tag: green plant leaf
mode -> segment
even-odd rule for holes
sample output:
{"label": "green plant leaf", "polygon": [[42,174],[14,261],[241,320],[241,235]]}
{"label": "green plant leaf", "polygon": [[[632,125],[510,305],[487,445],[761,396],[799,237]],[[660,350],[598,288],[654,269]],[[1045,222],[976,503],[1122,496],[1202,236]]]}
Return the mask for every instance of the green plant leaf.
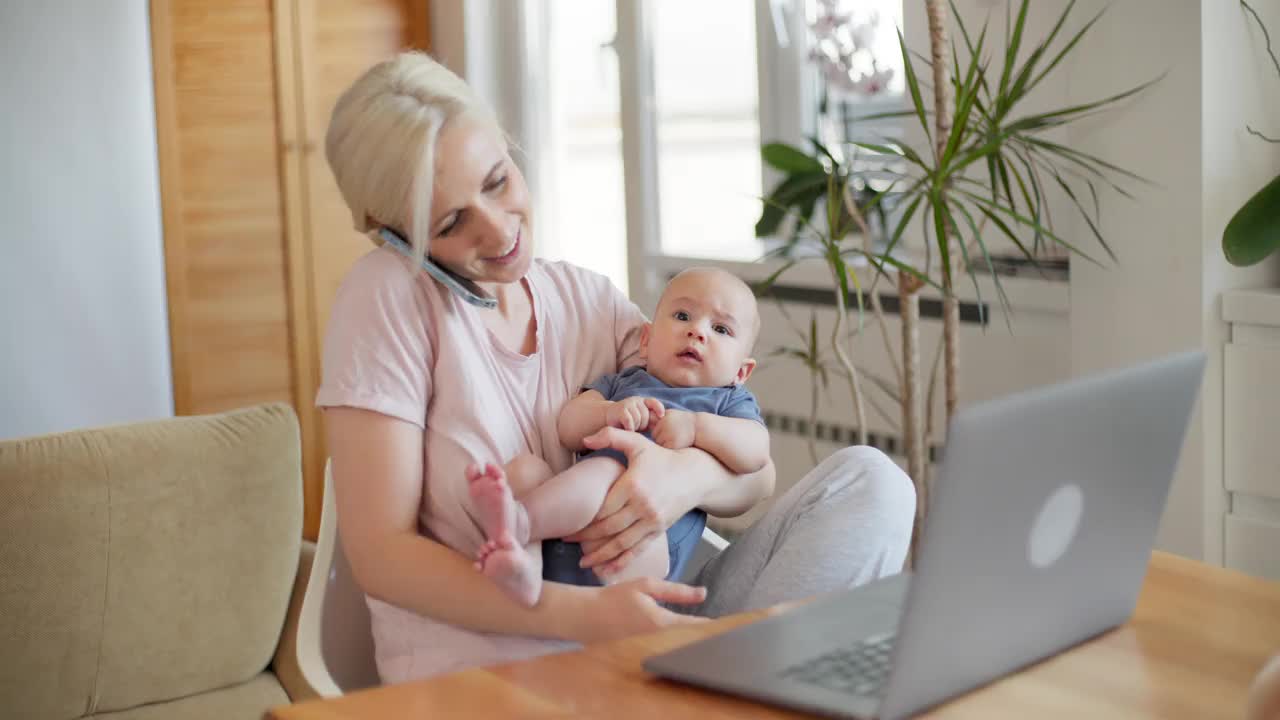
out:
{"label": "green plant leaf", "polygon": [[887,255],[896,247],[908,225],[924,199],[924,195],[916,195],[914,199],[909,203],[883,252]]}
{"label": "green plant leaf", "polygon": [[884,111],[865,115],[851,116],[848,120],[853,123],[867,122],[876,120],[911,117],[916,114],[914,109],[908,109],[904,110]]}
{"label": "green plant leaf", "polygon": [[[1105,7],[1090,20],[1076,34],[1058,53],[1054,58],[1040,73],[1032,82],[1032,86],[1038,85],[1040,81],[1062,61],[1099,20],[1109,8]],[[1064,11],[1053,31],[1052,35],[1056,35],[1058,29],[1063,23],[1074,5],[1074,0]]]}
{"label": "green plant leaf", "polygon": [[831,164],[832,171],[838,170],[840,163],[834,155],[830,151],[817,137],[810,135],[805,135],[806,138],[818,153],[826,157]]}
{"label": "green plant leaf", "polygon": [[1280,248],[1280,176],[1277,176],[1249,199],[1234,215],[1224,230],[1222,244],[1225,257],[1233,265],[1246,266],[1258,263]]}
{"label": "green plant leaf", "polygon": [[762,208],[762,213],[755,226],[755,237],[765,237],[774,235],[778,229],[786,215],[786,209],[780,205],[765,203]]}
{"label": "green plant leaf", "polygon": [[901,30],[897,32],[904,65],[904,71],[913,107],[930,146],[933,146],[932,134],[927,121],[924,109],[924,102],[920,91],[919,82]]}
{"label": "green plant leaf", "polygon": [[[963,203],[956,203],[956,207],[965,218],[981,251],[989,273],[993,280],[1001,306],[1002,314],[1005,318],[1007,329],[1012,333],[1012,324],[1011,320],[1012,306],[1000,280],[999,274],[996,272],[983,236],[972,215]],[[971,270],[971,262],[965,250],[965,267],[969,269],[968,273],[972,281],[978,301],[979,315],[984,327],[986,320],[981,291],[976,274]]]}
{"label": "green plant leaf", "polygon": [[949,294],[953,285],[946,217],[946,201],[941,191],[936,188],[930,195],[930,203],[932,211],[936,245],[939,252],[940,263],[942,267],[943,286]]}
{"label": "green plant leaf", "polygon": [[1078,198],[1075,192],[1057,170],[1049,166],[1047,170],[1079,211],[1092,233],[1099,243],[1106,251],[1114,263],[1119,260],[1103,236],[1098,226]]}
{"label": "green plant leaf", "polygon": [[[985,304],[977,275],[973,270],[967,244],[952,209],[951,204],[947,204],[945,208],[949,222],[963,261],[962,266],[971,282],[975,292],[979,316],[984,328],[986,320],[984,308]],[[964,208],[962,203],[956,202],[955,206],[967,220],[972,233],[973,240],[985,250],[979,230],[969,214]],[[991,264],[988,257],[988,268]],[[992,277],[997,278],[993,271]]]}
{"label": "green plant leaf", "polygon": [[1051,239],[1096,265],[1103,268],[1103,264],[1073,244],[1066,241],[1052,231],[1034,220],[997,203],[991,203],[989,199],[960,189],[959,192],[981,207],[988,208],[1011,218],[1020,224],[1030,228]]}
{"label": "green plant leaf", "polygon": [[790,175],[777,185],[769,195],[763,199],[764,207],[755,227],[756,237],[770,236],[774,234],[787,214],[793,208],[802,209],[806,207],[812,208],[814,201],[809,198],[821,195],[826,182],[826,174],[820,171]]}
{"label": "green plant leaf", "polygon": [[1157,77],[1127,90],[1099,100],[1018,119],[1005,128],[1010,133],[1056,126],[1071,120],[1080,118],[1139,93],[1164,79],[1165,73]]}
{"label": "green plant leaf", "polygon": [[[1151,180],[1089,154],[1066,146],[1039,138],[1027,138],[1026,143],[1053,153],[1078,165],[1088,170],[1093,174],[1107,181],[1106,175],[1097,168],[1101,167],[1134,180],[1150,185],[1154,184]],[[1115,184],[1111,183],[1112,188],[1132,199],[1131,195]]]}
{"label": "green plant leaf", "polygon": [[851,248],[842,252],[843,255],[861,255],[873,263],[880,263],[889,265],[895,268],[900,272],[908,274],[925,284],[936,289],[941,292],[945,292],[944,288],[931,278],[917,268],[890,256],[886,253],[871,253],[855,248]]}
{"label": "green plant leaf", "polygon": [[[1012,29],[1012,38],[1006,43],[1004,63],[999,86],[998,97],[1007,98],[1009,94],[1010,81],[1020,48],[1022,35],[1024,30],[1027,12],[1029,8],[1029,0],[1022,0],[1016,22]],[[997,103],[996,114],[1001,116],[1009,108],[1002,103]]]}
{"label": "green plant leaf", "polygon": [[754,285],[752,289],[758,297],[762,296],[766,296],[770,294],[774,285],[780,276],[797,264],[798,260],[789,260],[778,269],[772,273],[764,280]]}
{"label": "green plant leaf", "polygon": [[824,173],[823,165],[815,158],[788,144],[779,142],[766,143],[762,148],[762,159],[771,166],[790,174],[803,173]]}
{"label": "green plant leaf", "polygon": [[[979,91],[979,86],[976,80],[978,73],[982,69],[978,57],[973,57],[970,62],[963,80],[957,82],[956,109],[953,115],[951,131],[940,162],[944,165],[949,162],[968,135],[969,119],[974,107]],[[978,51],[983,50],[979,44]]]}
{"label": "green plant leaf", "polygon": [[1023,255],[1034,263],[1038,262],[1031,251],[1027,249],[1017,234],[1002,219],[984,206],[979,205],[977,209],[1001,231],[1023,254]]}

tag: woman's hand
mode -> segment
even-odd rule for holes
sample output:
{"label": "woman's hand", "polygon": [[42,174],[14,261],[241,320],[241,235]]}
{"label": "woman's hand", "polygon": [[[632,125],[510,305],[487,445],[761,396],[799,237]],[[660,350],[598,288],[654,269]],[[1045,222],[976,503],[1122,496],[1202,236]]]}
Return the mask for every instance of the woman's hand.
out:
{"label": "woman's hand", "polygon": [[[612,428],[605,428],[583,440],[590,449],[611,448],[622,452],[628,457],[628,468],[612,486],[592,524],[565,540],[573,542],[585,542],[591,550],[582,559],[581,567],[594,568],[606,576],[624,568],[647,543],[661,536],[670,525],[698,504],[701,494],[698,484],[689,478],[689,468],[680,454],[657,445],[641,435]],[[601,545],[592,541],[608,540]]]}
{"label": "woman's hand", "polygon": [[704,622],[706,618],[679,614],[660,606],[659,602],[680,605],[696,605],[706,599],[706,589],[652,578],[637,578],[595,591],[595,599],[585,606],[583,621],[584,634],[580,639],[583,643],[601,642],[653,631],[674,625]]}

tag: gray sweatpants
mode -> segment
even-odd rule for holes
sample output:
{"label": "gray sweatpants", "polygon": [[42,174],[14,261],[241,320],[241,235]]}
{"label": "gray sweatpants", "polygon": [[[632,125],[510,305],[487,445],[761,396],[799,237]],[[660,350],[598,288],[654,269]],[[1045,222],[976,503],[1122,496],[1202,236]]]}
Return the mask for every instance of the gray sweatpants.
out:
{"label": "gray sweatpants", "polygon": [[907,555],[915,511],[916,496],[912,481],[889,457],[872,447],[860,446],[837,450],[779,498],[767,512],[698,573],[696,584],[708,587],[707,600],[692,612],[712,617],[755,609],[824,592],[856,586],[901,571]]}

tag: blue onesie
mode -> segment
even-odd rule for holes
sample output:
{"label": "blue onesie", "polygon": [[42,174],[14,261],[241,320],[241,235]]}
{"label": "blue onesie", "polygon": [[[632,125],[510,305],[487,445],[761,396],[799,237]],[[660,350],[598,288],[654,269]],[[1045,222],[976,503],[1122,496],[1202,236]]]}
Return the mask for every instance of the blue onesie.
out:
{"label": "blue onesie", "polygon": [[[719,416],[750,419],[763,423],[761,412],[755,397],[742,384],[719,387],[672,387],[652,376],[642,366],[628,368],[617,374],[605,375],[583,389],[599,391],[607,400],[616,401],[635,396],[652,397],[662,402],[665,408],[714,414]],[[543,544],[543,578],[547,580],[579,585],[602,585],[593,571],[577,566],[582,555],[580,544],[547,539]],[[706,513],[696,509],[679,518],[667,531],[670,560],[669,579],[679,578],[697,546],[706,523]],[[626,465],[625,455],[611,449],[590,452],[582,457],[609,456]]]}

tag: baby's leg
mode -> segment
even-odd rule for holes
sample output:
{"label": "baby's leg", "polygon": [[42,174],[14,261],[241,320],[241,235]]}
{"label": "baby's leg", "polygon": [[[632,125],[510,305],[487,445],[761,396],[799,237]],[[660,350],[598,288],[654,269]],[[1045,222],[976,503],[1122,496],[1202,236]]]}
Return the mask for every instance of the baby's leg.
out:
{"label": "baby's leg", "polygon": [[[573,534],[586,527],[596,517],[608,491],[624,470],[620,463],[608,457],[587,457],[564,472],[547,480],[526,495],[518,497],[519,502],[524,504],[528,514],[531,540],[558,538]],[[609,584],[640,577],[665,578],[669,572],[670,557],[666,533],[652,542],[620,572],[610,577],[599,576],[602,582]],[[602,543],[593,543],[590,548],[584,545],[584,555]],[[506,467],[514,474],[515,461]],[[536,476],[535,472],[530,467],[523,472]]]}
{"label": "baby's leg", "polygon": [[525,494],[519,500],[527,514],[529,540],[534,541],[564,537],[582,530],[595,518],[611,486],[620,476],[624,469],[617,461],[607,457],[587,457],[563,472],[550,478]]}
{"label": "baby's leg", "polygon": [[477,554],[476,566],[518,602],[531,606],[537,602],[542,587],[540,554],[537,558],[526,546],[529,542],[529,524],[526,512],[515,502],[503,468],[491,464],[471,465],[466,470],[466,477],[476,519],[486,537]]}
{"label": "baby's leg", "polygon": [[527,453],[517,456],[505,465],[504,468],[508,483],[517,502],[522,501],[527,494],[555,475],[549,464],[539,456]]}
{"label": "baby's leg", "polygon": [[664,580],[670,571],[670,553],[666,534],[665,532],[651,542],[619,572],[608,576],[598,575],[601,581],[608,585],[619,583],[628,580],[643,577],[649,577]]}

